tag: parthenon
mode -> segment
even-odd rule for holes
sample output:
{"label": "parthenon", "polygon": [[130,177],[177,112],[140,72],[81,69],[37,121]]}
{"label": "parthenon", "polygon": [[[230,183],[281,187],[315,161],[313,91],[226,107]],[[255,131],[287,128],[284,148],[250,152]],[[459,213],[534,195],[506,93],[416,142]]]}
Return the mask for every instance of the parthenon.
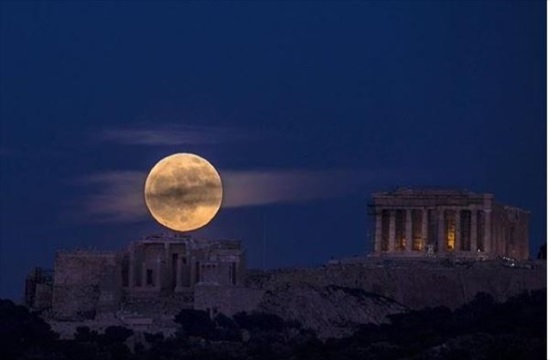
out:
{"label": "parthenon", "polygon": [[411,256],[424,256],[429,253],[438,256],[450,254],[467,257],[475,256],[487,259],[502,256],[507,256],[519,259],[527,259],[529,251],[528,246],[528,225],[529,213],[521,209],[496,203],[492,194],[485,193],[481,194],[458,190],[426,189],[399,189],[392,192],[381,192],[373,194],[372,213],[375,217],[374,255]]}

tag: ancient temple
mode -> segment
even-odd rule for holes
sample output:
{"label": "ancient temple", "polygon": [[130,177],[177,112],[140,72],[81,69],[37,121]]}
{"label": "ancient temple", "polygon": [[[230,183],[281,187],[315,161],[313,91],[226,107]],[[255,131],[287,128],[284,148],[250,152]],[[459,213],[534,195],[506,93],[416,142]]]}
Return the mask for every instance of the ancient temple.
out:
{"label": "ancient temple", "polygon": [[35,270],[27,277],[26,292],[26,305],[34,309],[50,309],[56,318],[63,319],[94,318],[97,314],[114,312],[124,310],[151,314],[155,312],[175,312],[186,307],[209,306],[195,303],[198,289],[204,292],[237,291],[244,286],[245,270],[245,256],[240,241],[230,240],[198,240],[186,235],[170,233],[150,236],[133,242],[123,251],[75,250],[57,252],[53,274],[46,277],[43,270]]}
{"label": "ancient temple", "polygon": [[196,240],[190,237],[173,235],[169,237],[167,236],[157,235],[132,243],[124,254],[122,261],[122,286],[130,292],[149,290],[155,291],[182,292],[193,289],[196,283],[205,283],[228,286],[233,285],[242,285],[244,274],[244,257],[239,241],[218,241]]}
{"label": "ancient temple", "polygon": [[486,193],[481,194],[463,190],[421,189],[400,189],[390,192],[380,192],[373,194],[373,201],[370,208],[375,220],[374,255],[409,256],[425,256],[429,253],[440,257],[450,255],[488,259],[504,256],[520,259],[527,259],[529,254],[528,233],[529,213],[524,210],[495,202],[494,195]]}

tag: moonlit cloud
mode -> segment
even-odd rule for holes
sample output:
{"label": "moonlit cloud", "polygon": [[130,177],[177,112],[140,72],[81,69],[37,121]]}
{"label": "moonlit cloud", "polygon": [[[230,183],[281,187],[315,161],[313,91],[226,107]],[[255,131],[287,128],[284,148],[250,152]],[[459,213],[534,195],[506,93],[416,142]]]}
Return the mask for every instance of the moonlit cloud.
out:
{"label": "moonlit cloud", "polygon": [[190,145],[212,145],[258,139],[260,136],[249,131],[227,127],[210,127],[196,126],[174,125],[164,125],[162,126],[152,127],[107,129],[100,134],[99,139],[102,141],[128,145],[163,146]]}
{"label": "moonlit cloud", "polygon": [[250,206],[257,206],[280,203],[291,203],[302,202],[310,200],[325,199],[343,196],[358,192],[368,184],[370,179],[375,178],[364,171],[339,170],[327,171],[311,171],[297,170],[283,171],[279,170],[261,171],[254,170],[252,171],[222,171],[222,178],[224,185],[224,199],[223,206],[227,208]]}
{"label": "moonlit cloud", "polygon": [[81,207],[81,211],[85,221],[90,222],[108,223],[113,222],[134,222],[142,220],[146,218],[147,212],[143,195],[143,189],[147,173],[136,171],[114,171],[98,174],[96,174],[80,179],[77,184],[84,187],[91,188],[91,193],[82,199]]}
{"label": "moonlit cloud", "polygon": [[[221,174],[224,191],[222,209],[238,208],[276,204],[301,203],[309,201],[341,197],[351,195],[368,196],[368,189],[379,186],[397,175],[395,171],[383,171],[371,172],[363,170],[331,170],[327,171],[285,170],[221,170]],[[87,220],[91,222],[135,222],[147,219],[148,215],[143,196],[143,189],[147,173],[140,171],[114,171],[89,176],[80,180],[77,184],[93,189],[92,193],[83,199],[82,209]]]}

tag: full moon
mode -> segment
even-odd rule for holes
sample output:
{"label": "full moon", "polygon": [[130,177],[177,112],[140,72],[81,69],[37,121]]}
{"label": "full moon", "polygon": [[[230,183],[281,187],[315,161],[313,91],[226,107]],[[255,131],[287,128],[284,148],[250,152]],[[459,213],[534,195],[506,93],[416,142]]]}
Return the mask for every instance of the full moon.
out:
{"label": "full moon", "polygon": [[164,226],[172,230],[183,232],[195,230],[204,226],[210,222],[216,214],[221,206],[223,190],[220,176],[214,167],[205,159],[197,155],[186,153],[177,153],[164,158],[157,163],[151,170],[145,182],[145,202],[153,218]]}

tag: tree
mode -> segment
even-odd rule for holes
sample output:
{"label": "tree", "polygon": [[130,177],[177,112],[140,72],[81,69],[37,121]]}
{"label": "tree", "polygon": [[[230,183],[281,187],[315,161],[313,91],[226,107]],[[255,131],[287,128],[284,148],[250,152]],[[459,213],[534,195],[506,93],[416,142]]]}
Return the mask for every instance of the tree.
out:
{"label": "tree", "polygon": [[285,321],[280,317],[274,314],[259,312],[245,313],[247,312],[239,312],[233,316],[234,320],[238,323],[240,327],[250,331],[282,331],[285,327]]}
{"label": "tree", "polygon": [[215,327],[207,312],[202,310],[183,309],[175,316],[174,321],[181,326],[181,330],[185,336],[194,336],[206,338],[210,338],[213,334]]}
{"label": "tree", "polygon": [[105,333],[98,336],[98,342],[104,351],[105,351],[110,355],[112,359],[128,359],[132,357],[130,351],[124,342],[131,336],[135,333],[131,330],[121,326],[110,326],[105,329]]}
{"label": "tree", "polygon": [[15,305],[11,300],[0,300],[0,353],[3,354],[2,358],[15,358],[22,357],[26,351],[33,349],[37,352],[46,352],[54,346],[55,342],[58,338],[58,334],[54,333],[49,325],[35,313],[30,313],[28,309],[23,306]]}
{"label": "tree", "polygon": [[241,332],[238,325],[236,321],[222,313],[218,313],[214,319],[214,323],[216,328],[214,337],[216,340],[233,341],[238,341],[242,340]]}
{"label": "tree", "polygon": [[547,251],[546,250],[546,243],[544,243],[544,244],[540,246],[539,251],[537,257],[537,259],[544,260],[546,260],[546,255]]}
{"label": "tree", "polygon": [[103,336],[104,341],[108,344],[115,343],[121,343],[125,342],[128,338],[134,334],[133,330],[126,328],[122,326],[110,326],[105,329]]}
{"label": "tree", "polygon": [[97,340],[98,335],[97,331],[91,331],[89,327],[87,326],[78,326],[76,329],[74,336],[74,340],[80,342],[92,342]]}

